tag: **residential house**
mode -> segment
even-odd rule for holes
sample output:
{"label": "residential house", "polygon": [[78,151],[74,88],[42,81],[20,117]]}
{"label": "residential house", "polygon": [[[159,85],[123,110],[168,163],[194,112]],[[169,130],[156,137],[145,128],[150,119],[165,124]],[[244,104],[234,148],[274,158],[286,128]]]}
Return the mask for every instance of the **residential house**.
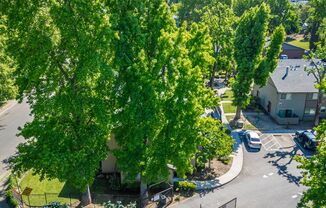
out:
{"label": "residential house", "polygon": [[[315,87],[316,81],[315,77],[311,74],[309,75],[305,70],[306,67],[311,67],[310,62],[302,59],[283,59],[285,60],[280,60],[278,66],[269,78],[265,87],[254,86],[252,93],[254,96],[258,97],[260,104],[278,124],[297,124],[301,121],[313,121],[315,116],[318,95],[318,91]],[[321,118],[326,117],[326,102],[323,101],[321,109]]]}
{"label": "residential house", "polygon": [[[288,59],[302,59],[306,52],[306,50],[304,48],[298,47],[288,43],[284,42],[282,45],[282,50],[281,55],[286,55]],[[270,43],[270,41],[268,38],[265,45],[265,48],[266,50]]]}
{"label": "residential house", "polygon": [[282,46],[282,50],[281,54],[283,54],[287,55],[289,59],[302,59],[305,54],[305,49],[298,47],[288,43],[283,43]]}

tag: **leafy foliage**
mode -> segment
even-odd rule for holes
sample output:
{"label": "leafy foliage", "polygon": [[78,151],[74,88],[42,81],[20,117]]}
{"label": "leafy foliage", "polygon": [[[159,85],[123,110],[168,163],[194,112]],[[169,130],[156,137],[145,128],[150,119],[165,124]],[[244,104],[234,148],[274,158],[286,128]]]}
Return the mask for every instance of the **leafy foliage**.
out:
{"label": "leafy foliage", "polygon": [[112,35],[109,22],[109,15],[103,12],[105,7],[105,1],[63,1],[59,2],[53,1],[42,2],[33,0],[23,1],[4,1],[0,11],[8,16],[8,52],[14,59],[17,65],[16,70],[20,100],[26,95],[31,106],[34,120],[26,124],[19,134],[25,138],[26,142],[18,146],[19,155],[13,159],[14,169],[20,171],[31,169],[42,177],[57,178],[63,181],[68,181],[76,187],[83,190],[92,182],[100,161],[107,157],[107,143],[110,127],[109,97],[106,92],[113,77],[112,71],[108,64],[112,55],[110,45]]}
{"label": "leafy foliage", "polygon": [[199,151],[196,157],[196,165],[199,167],[204,167],[206,163],[215,158],[221,158],[228,157],[232,153],[234,141],[227,133],[224,127],[220,123],[220,122],[209,117],[210,118],[202,118],[200,126],[201,128],[200,137],[201,135],[201,140]]}
{"label": "leafy foliage", "polygon": [[[168,174],[167,163],[175,166],[180,176],[192,171],[191,160],[194,156],[199,141],[198,134],[198,120],[204,110],[203,106],[212,106],[218,102],[213,97],[213,93],[203,85],[203,74],[212,63],[211,51],[212,47],[207,28],[201,25],[193,24],[189,32],[186,29],[186,24],[178,29],[165,2],[159,0],[149,1],[129,1],[111,2],[113,27],[118,37],[114,47],[115,55],[113,61],[118,72],[117,81],[115,85],[117,90],[114,109],[120,109],[113,117],[115,124],[113,132],[119,147],[114,153],[118,159],[118,167],[132,179],[140,173],[143,180],[150,182],[165,178]],[[125,28],[133,28],[127,32]]]}
{"label": "leafy foliage", "polygon": [[265,40],[267,35],[267,30],[269,14],[269,10],[265,3],[259,7],[255,7],[246,12],[241,18],[238,26],[236,31],[235,44],[235,58],[237,65],[237,74],[235,78],[235,81],[232,85],[232,90],[234,94],[234,98],[233,103],[238,106],[243,108],[249,104],[250,100],[250,95],[251,86],[253,83],[256,70],[260,63],[262,59],[262,54],[263,48],[265,44]]}
{"label": "leafy foliage", "polygon": [[4,50],[6,46],[6,39],[7,41],[6,32],[7,29],[5,23],[6,19],[5,17],[0,15],[0,104],[6,100],[14,98],[17,92],[16,85],[15,87],[14,80],[14,74],[13,76],[14,68],[13,63],[11,59],[6,55]]}
{"label": "leafy foliage", "polygon": [[296,157],[296,160],[300,162],[299,168],[303,169],[303,178],[301,183],[309,188],[304,194],[299,203],[298,207],[308,208],[313,207],[326,207],[326,183],[325,185],[326,177],[326,142],[325,138],[326,126],[326,122],[324,121],[318,126],[317,131],[317,140],[321,141],[317,149],[317,154],[308,159],[303,156],[299,157]]}
{"label": "leafy foliage", "polygon": [[299,32],[300,27],[299,22],[299,15],[298,17],[297,12],[295,9],[288,0],[269,0],[265,1],[261,0],[236,0],[234,4],[234,10],[237,15],[240,16],[245,13],[245,11],[249,10],[249,9],[260,5],[264,2],[270,7],[271,11],[271,17],[269,23],[269,32],[273,32],[275,28],[281,25],[285,27],[287,34],[289,34]]}
{"label": "leafy foliage", "polygon": [[124,206],[121,201],[119,201],[116,203],[114,203],[110,201],[109,201],[107,202],[106,202],[103,204],[104,208],[136,208],[136,204],[134,203],[129,203],[128,205]]}
{"label": "leafy foliage", "polygon": [[255,73],[255,77],[254,80],[255,84],[262,86],[265,86],[268,78],[270,74],[274,71],[278,64],[279,60],[279,56],[281,52],[282,48],[282,45],[285,39],[285,31],[283,27],[279,26],[280,27],[276,28],[270,39],[270,43],[266,51],[266,55],[265,56],[259,65]]}

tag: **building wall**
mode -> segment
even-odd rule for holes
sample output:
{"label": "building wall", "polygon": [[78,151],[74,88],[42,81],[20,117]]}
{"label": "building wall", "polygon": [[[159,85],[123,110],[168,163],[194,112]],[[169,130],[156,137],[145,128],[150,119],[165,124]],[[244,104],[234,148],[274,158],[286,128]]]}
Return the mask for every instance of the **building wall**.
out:
{"label": "building wall", "polygon": [[252,92],[253,96],[257,96],[257,91],[259,91],[258,96],[259,97],[261,106],[268,112],[268,105],[269,101],[271,104],[271,108],[270,115],[274,118],[277,112],[278,98],[277,91],[274,85],[270,79],[269,79],[265,87],[259,88],[258,86],[254,86],[254,88]]}
{"label": "building wall", "polygon": [[293,49],[291,50],[287,49],[283,49],[281,54],[285,54],[287,55],[289,59],[302,59],[304,55],[305,51],[300,49]]}
{"label": "building wall", "polygon": [[278,99],[279,101],[277,107],[277,112],[278,114],[279,110],[284,110],[289,109],[298,116],[301,121],[303,118],[305,106],[306,98],[306,93],[291,93],[291,98],[290,100],[286,100],[280,99],[282,94],[278,93]]}
{"label": "building wall", "polygon": [[[101,163],[102,173],[110,173],[119,172],[116,165],[116,158],[113,154],[109,152],[107,159],[102,161]],[[111,138],[108,142],[108,147],[111,149],[116,149],[118,146],[114,137],[115,136],[111,136]]]}

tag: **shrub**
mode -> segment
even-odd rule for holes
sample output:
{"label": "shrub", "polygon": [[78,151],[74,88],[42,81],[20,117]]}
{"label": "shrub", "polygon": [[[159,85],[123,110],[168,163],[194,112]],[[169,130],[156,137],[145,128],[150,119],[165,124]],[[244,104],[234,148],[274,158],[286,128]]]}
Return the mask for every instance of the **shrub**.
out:
{"label": "shrub", "polygon": [[136,208],[136,203],[129,203],[128,205],[124,206],[121,201],[119,201],[116,203],[114,203],[110,201],[106,202],[102,205],[106,208]]}
{"label": "shrub", "polygon": [[179,187],[181,191],[186,192],[191,192],[195,191],[196,187],[196,184],[191,182],[184,181],[180,181],[179,183],[178,181],[178,187]]}
{"label": "shrub", "polygon": [[18,207],[18,203],[12,192],[12,190],[16,185],[14,178],[12,175],[10,175],[8,180],[9,180],[8,186],[6,190],[6,200],[10,207]]}

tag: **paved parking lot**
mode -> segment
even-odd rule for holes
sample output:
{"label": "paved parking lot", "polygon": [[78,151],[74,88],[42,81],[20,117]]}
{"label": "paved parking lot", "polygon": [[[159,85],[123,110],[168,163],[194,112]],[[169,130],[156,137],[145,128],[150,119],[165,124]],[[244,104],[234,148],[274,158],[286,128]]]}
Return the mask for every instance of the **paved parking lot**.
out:
{"label": "paved parking lot", "polygon": [[267,151],[281,151],[285,149],[290,148],[296,145],[291,134],[262,134],[261,137],[262,143],[262,147]]}

